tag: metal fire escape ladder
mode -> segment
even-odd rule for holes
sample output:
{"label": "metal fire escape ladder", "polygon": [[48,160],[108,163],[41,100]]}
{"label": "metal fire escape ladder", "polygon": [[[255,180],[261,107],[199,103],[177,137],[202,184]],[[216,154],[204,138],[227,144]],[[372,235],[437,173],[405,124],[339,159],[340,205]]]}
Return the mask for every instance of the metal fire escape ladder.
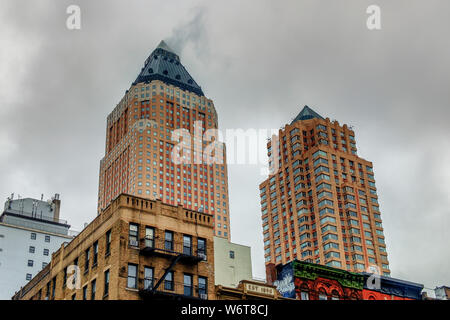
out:
{"label": "metal fire escape ladder", "polygon": [[164,280],[167,275],[173,268],[180,259],[181,258],[183,254],[182,255],[181,253],[176,256],[173,257],[171,263],[167,269],[165,271],[163,275],[158,281],[155,285],[150,291],[151,293],[155,292]]}

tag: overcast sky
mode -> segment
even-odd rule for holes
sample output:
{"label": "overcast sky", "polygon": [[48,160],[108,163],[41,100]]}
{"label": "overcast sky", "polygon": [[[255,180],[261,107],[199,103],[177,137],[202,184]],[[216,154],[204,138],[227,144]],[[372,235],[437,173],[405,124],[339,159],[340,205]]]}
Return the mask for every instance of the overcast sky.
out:
{"label": "overcast sky", "polygon": [[[162,38],[178,52],[185,66],[208,97],[214,100],[219,117],[219,128],[279,128],[292,120],[306,103],[323,116],[354,126],[359,156],[373,162],[392,276],[424,284],[427,288],[450,283],[450,254],[448,233],[450,229],[450,37],[450,2],[446,0],[381,0],[209,1],[129,1],[1,0],[0,6],[0,201],[14,192],[24,197],[49,198],[55,193],[61,193],[63,217],[77,230],[96,216],[99,163],[104,154],[106,118],[135,79],[145,60]],[[232,241],[252,246],[254,276],[264,278],[264,262],[258,186],[264,179],[257,165],[229,165],[229,183]],[[366,28],[366,7],[377,3],[381,8],[382,30],[370,31]],[[81,30],[71,31],[66,28],[66,9],[72,3],[81,7]]]}

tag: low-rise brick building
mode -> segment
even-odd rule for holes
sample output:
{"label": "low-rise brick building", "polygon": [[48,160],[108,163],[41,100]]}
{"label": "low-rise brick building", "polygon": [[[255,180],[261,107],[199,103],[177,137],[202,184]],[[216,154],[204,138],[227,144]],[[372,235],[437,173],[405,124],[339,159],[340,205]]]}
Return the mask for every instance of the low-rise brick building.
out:
{"label": "low-rise brick building", "polygon": [[154,201],[125,194],[121,194],[104,210],[77,236],[69,243],[64,245],[52,255],[51,262],[14,296],[16,300],[46,299],[64,300],[74,299],[97,300],[106,299],[129,300],[158,298],[193,299],[215,299],[214,274],[213,215],[187,210],[181,207],[164,204],[158,200]]}

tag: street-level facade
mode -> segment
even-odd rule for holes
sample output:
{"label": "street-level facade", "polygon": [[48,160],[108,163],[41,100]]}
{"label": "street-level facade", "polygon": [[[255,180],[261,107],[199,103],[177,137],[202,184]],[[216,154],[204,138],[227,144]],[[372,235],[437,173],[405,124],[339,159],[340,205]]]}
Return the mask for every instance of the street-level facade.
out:
{"label": "street-level facade", "polygon": [[[98,205],[99,214],[121,192],[153,200],[158,199],[167,204],[180,205],[187,209],[212,214],[215,220],[214,227],[216,236],[230,239],[230,233],[227,168],[224,145],[217,140],[213,130],[218,129],[218,118],[213,101],[205,96],[201,88],[183,66],[179,56],[162,41],[145,62],[141,72],[115,108],[108,116],[107,121],[105,155],[100,163]],[[173,151],[177,155],[173,159]]]}
{"label": "street-level facade", "polygon": [[125,194],[121,194],[77,236],[69,243],[63,246],[52,255],[51,262],[12,298],[27,300],[96,300],[107,299],[114,300],[163,299],[214,299],[213,215],[187,210],[179,206],[167,205],[158,200],[151,200]]}
{"label": "street-level facade", "polygon": [[326,266],[295,260],[285,265],[280,265],[276,266],[272,265],[268,265],[269,274],[268,283],[273,283],[282,296],[289,298],[300,300],[363,300],[364,275]]}
{"label": "street-level facade", "polygon": [[243,280],[235,287],[231,287],[220,285],[216,285],[216,298],[219,300],[290,300],[285,298],[277,291],[276,287],[263,282],[250,280]]}
{"label": "street-level facade", "polygon": [[267,280],[269,284],[274,284],[283,297],[301,300],[421,300],[424,286],[421,284],[394,278],[384,276],[374,273],[359,273],[351,272],[340,269],[307,262],[296,260],[284,265],[269,265],[267,269],[269,271]]}
{"label": "street-level facade", "polygon": [[321,116],[306,105],[294,120],[279,130],[277,141],[269,141],[267,145],[270,167],[279,168],[260,185],[260,190],[265,258],[266,264],[285,264],[296,259],[354,272],[363,272],[369,267],[377,267],[383,275],[390,275],[389,265],[372,163],[358,156],[354,131],[348,126]]}
{"label": "street-level facade", "polygon": [[366,300],[422,300],[422,291],[425,285],[390,277],[386,277],[381,275],[376,277],[372,274],[367,273],[363,273],[364,279],[363,299]]}

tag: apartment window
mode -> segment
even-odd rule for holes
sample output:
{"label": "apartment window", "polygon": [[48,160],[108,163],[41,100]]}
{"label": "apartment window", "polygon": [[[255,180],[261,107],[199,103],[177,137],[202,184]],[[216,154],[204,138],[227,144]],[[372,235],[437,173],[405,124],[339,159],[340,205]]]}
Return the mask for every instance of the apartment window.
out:
{"label": "apartment window", "polygon": [[193,292],[192,281],[192,275],[188,274],[184,274],[184,295],[187,296],[192,296]]}
{"label": "apartment window", "polygon": [[94,279],[91,283],[91,300],[95,300],[96,288],[96,279]]}
{"label": "apartment window", "polygon": [[187,235],[184,235],[183,238],[183,253],[186,255],[192,255],[192,237]]}
{"label": "apartment window", "polygon": [[153,248],[154,246],[154,228],[150,227],[146,227],[145,240],[145,245],[146,247]]}
{"label": "apartment window", "polygon": [[50,282],[47,282],[46,287],[46,300],[48,300],[50,296]]}
{"label": "apartment window", "polygon": [[305,291],[301,291],[301,296],[300,294],[301,300],[309,300],[309,293]]}
{"label": "apartment window", "polygon": [[34,263],[34,261],[32,260],[28,260],[28,267],[33,267]]}
{"label": "apartment window", "polygon": [[31,238],[32,240],[36,240],[36,233],[31,233]]}
{"label": "apartment window", "polygon": [[52,299],[56,298],[55,297],[56,287],[56,278],[55,276],[52,280]]}
{"label": "apartment window", "polygon": [[173,232],[169,231],[166,231],[165,234],[165,249],[168,250],[173,250]]}
{"label": "apartment window", "polygon": [[34,246],[30,246],[29,249],[29,253],[35,253],[35,247]]}
{"label": "apartment window", "polygon": [[207,257],[206,255],[207,251],[206,250],[206,239],[200,238],[198,238],[197,243],[198,256],[201,257],[202,257],[205,261]]}
{"label": "apartment window", "polygon": [[97,265],[98,257],[98,241],[96,241],[95,243],[94,241],[93,248],[93,266],[96,266]]}
{"label": "apartment window", "polygon": [[335,290],[333,290],[332,293],[331,300],[339,300],[339,293]]}
{"label": "apartment window", "polygon": [[49,263],[43,262],[42,264],[42,268],[45,268],[48,264]]}
{"label": "apartment window", "polygon": [[32,279],[32,274],[27,273],[26,276],[26,280],[29,281]]}
{"label": "apartment window", "polygon": [[229,257],[232,259],[236,258],[235,257],[235,252],[233,251],[229,251]]}
{"label": "apartment window", "polygon": [[44,249],[43,251],[43,255],[46,256],[50,255],[49,254],[49,249]]}
{"label": "apartment window", "polygon": [[153,285],[154,269],[150,267],[145,267],[144,270],[144,288],[145,290],[154,288],[153,287]]}
{"label": "apartment window", "polygon": [[47,235],[45,237],[45,242],[50,242],[50,237],[51,236]]}
{"label": "apartment window", "polygon": [[130,288],[136,289],[137,287],[137,265],[133,264],[128,264],[128,274],[127,287]]}
{"label": "apartment window", "polygon": [[111,230],[109,230],[108,232],[107,230],[106,237],[105,253],[105,257],[106,256],[110,254],[111,242]]}
{"label": "apartment window", "polygon": [[207,298],[207,278],[205,277],[200,277],[199,275],[198,280],[198,287],[199,297],[206,300]]}
{"label": "apartment window", "polygon": [[139,228],[137,224],[134,224],[130,223],[129,228],[129,244],[132,246],[138,246],[138,236]]}
{"label": "apartment window", "polygon": [[63,289],[66,285],[67,281],[67,267],[64,268],[63,284]]}
{"label": "apartment window", "polygon": [[83,300],[87,300],[87,285],[83,287]]}
{"label": "apartment window", "polygon": [[319,293],[319,300],[327,300],[327,296],[325,292],[321,291]]}
{"label": "apartment window", "polygon": [[174,289],[173,275],[173,271],[170,271],[166,276],[164,280],[164,289],[166,290],[173,291]]}
{"label": "apartment window", "polygon": [[89,267],[90,252],[90,248],[89,248],[85,250],[85,264],[84,269],[85,267],[85,274],[88,271]]}
{"label": "apartment window", "polygon": [[104,273],[104,297],[107,296],[108,296],[109,292],[109,286],[110,274],[110,270],[106,270]]}

